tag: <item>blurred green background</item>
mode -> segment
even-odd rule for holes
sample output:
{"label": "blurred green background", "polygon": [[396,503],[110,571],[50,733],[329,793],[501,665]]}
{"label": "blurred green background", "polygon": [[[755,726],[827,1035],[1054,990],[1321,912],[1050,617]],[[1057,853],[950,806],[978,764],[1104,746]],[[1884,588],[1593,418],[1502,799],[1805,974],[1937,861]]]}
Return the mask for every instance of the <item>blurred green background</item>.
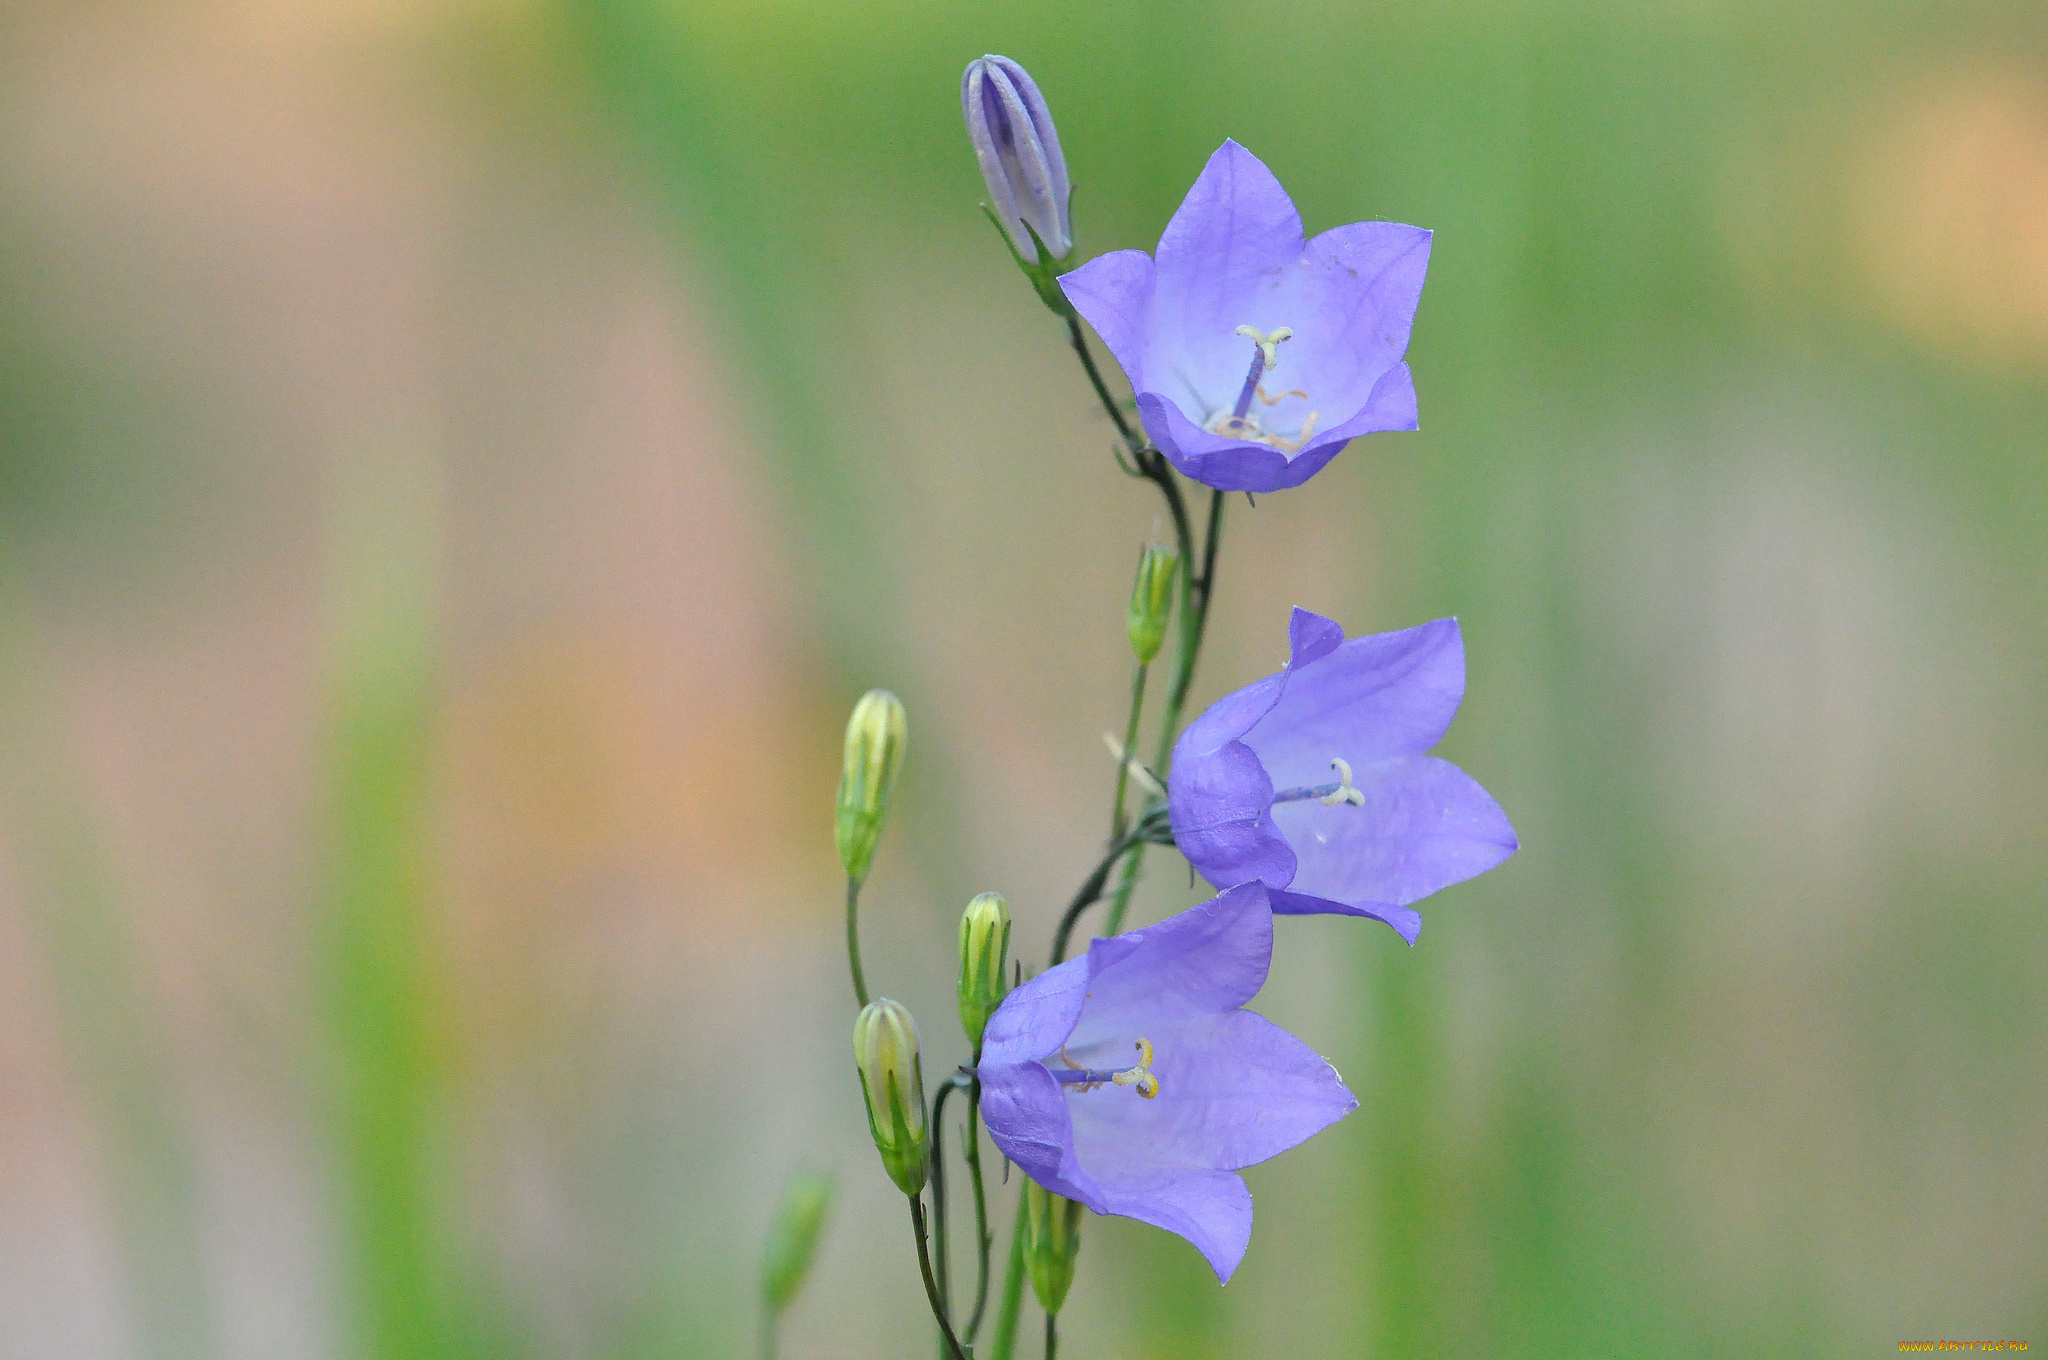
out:
{"label": "blurred green background", "polygon": [[[1250,1256],[1223,1291],[1178,1238],[1091,1218],[1063,1328],[1068,1356],[1869,1356],[1921,1338],[2048,1340],[2048,720],[2048,32],[2037,4],[977,4],[636,0],[91,1],[0,10],[0,1355],[28,1357],[717,1357],[751,1353],[755,1264],[776,1192],[796,1167],[836,1169],[843,1188],[813,1280],[783,1330],[786,1357],[926,1354],[928,1328],[899,1204],[868,1147],[851,1066],[828,810],[845,707],[874,683],[907,699],[913,752],[866,910],[870,981],[923,1015],[931,1072],[952,1064],[951,922],[974,890],[1005,891],[1031,958],[1100,842],[1112,774],[1098,735],[1122,722],[1125,577],[1158,498],[1118,473],[1071,356],[986,223],[956,100],[963,63],[999,51],[1031,68],[1060,120],[1083,253],[1146,247],[1224,136],[1267,160],[1315,230],[1380,217],[1438,232],[1413,348],[1423,430],[1360,441],[1305,489],[1234,505],[1198,703],[1273,669],[1297,602],[1365,632],[1460,616],[1471,685],[1445,750],[1510,810],[1524,847],[1505,867],[1429,901],[1417,949],[1362,921],[1288,920],[1262,1008],[1330,1056],[1364,1102],[1355,1116],[1250,1176],[1259,1210]],[[1132,919],[1153,920],[1197,896],[1158,854]]]}

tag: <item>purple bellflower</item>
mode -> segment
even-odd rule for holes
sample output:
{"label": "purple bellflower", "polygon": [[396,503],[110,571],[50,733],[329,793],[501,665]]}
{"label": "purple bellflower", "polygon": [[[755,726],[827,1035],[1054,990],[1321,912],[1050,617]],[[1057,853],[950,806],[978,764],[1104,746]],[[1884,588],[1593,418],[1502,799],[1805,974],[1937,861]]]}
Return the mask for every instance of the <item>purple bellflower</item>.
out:
{"label": "purple bellflower", "polygon": [[1454,618],[1347,641],[1337,623],[1297,607],[1290,622],[1291,661],[1279,672],[1224,698],[1188,727],[1175,746],[1168,779],[1169,810],[1176,846],[1203,877],[1220,889],[1257,881],[1269,888],[1272,911],[1283,914],[1341,913],[1379,918],[1413,944],[1421,922],[1411,903],[1497,865],[1518,849],[1517,837],[1500,807],[1473,779],[1448,762],[1424,755],[1446,733],[1463,695],[1465,679],[1461,634]]}
{"label": "purple bellflower", "polygon": [[1041,264],[1033,233],[1055,260],[1064,261],[1074,250],[1069,216],[1071,187],[1055,127],[1045,100],[1025,68],[1009,58],[991,54],[969,63],[962,76],[962,104],[969,135],[992,201],[990,210],[1009,238],[1023,265]]}
{"label": "purple bellflower", "polygon": [[1298,486],[1323,467],[1356,435],[1417,428],[1416,396],[1404,357],[1429,257],[1430,231],[1382,221],[1342,225],[1305,242],[1302,222],[1287,194],[1266,166],[1235,141],[1226,141],[1209,161],[1160,239],[1155,258],[1133,249],[1103,255],[1060,280],[1067,298],[1109,346],[1135,390],[1144,430],[1182,473],[1217,490],[1263,492]]}
{"label": "purple bellflower", "polygon": [[1243,1007],[1262,987],[1270,965],[1274,929],[1265,888],[1249,883],[1144,930],[1093,941],[1087,956],[1063,963],[1012,991],[987,1026],[978,1074],[983,1086],[982,1112],[995,1144],[1041,1186],[1101,1213],[1133,1217],[1189,1239],[1225,1282],[1247,1251],[1252,1223],[1252,1199],[1237,1171],[1293,1147],[1356,1108],[1357,1102],[1328,1063],[1280,1027]]}

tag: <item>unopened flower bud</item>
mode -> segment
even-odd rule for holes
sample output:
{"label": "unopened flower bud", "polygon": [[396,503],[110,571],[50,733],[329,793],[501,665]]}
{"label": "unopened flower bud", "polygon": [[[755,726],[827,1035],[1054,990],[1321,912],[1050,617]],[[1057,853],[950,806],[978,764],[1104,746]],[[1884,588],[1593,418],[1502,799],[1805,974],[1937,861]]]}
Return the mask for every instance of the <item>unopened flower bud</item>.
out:
{"label": "unopened flower bud", "polygon": [[1069,215],[1070,185],[1055,126],[1044,98],[1027,72],[1007,56],[989,55],[969,63],[963,75],[962,100],[968,132],[992,200],[992,209],[1024,264],[1040,264],[1040,243],[1055,259],[1069,256],[1073,246]]}
{"label": "unopened flower bud", "polygon": [[971,900],[962,916],[959,929],[960,967],[958,994],[960,1020],[971,1045],[979,1052],[985,1026],[1005,995],[1004,977],[1012,916],[1003,897],[995,893],[981,893]]}
{"label": "unopened flower bud", "polygon": [[907,724],[903,705],[891,692],[875,688],[864,695],[856,704],[847,724],[842,774],[837,793],[836,840],[843,864],[850,879],[860,883],[867,877],[886,820],[890,796],[902,764],[907,738]]}
{"label": "unopened flower bud", "polygon": [[878,997],[861,1011],[854,1028],[854,1052],[866,1102],[872,1137],[888,1174],[905,1195],[918,1195],[926,1181],[926,1117],[916,1023],[908,1010],[893,1000]]}
{"label": "unopened flower bud", "polygon": [[834,1195],[835,1183],[831,1176],[814,1172],[801,1172],[786,1187],[771,1227],[763,1260],[762,1277],[763,1300],[770,1313],[781,1313],[793,1300],[808,1273]]}
{"label": "unopened flower bud", "polygon": [[1082,1206],[1027,1180],[1022,1196],[1024,1262],[1036,1296],[1047,1313],[1058,1313],[1073,1281],[1079,1245],[1079,1216]]}
{"label": "unopened flower bud", "polygon": [[1128,634],[1135,655],[1140,665],[1147,665],[1157,656],[1165,637],[1174,599],[1180,555],[1173,549],[1152,544],[1142,551],[1128,611]]}

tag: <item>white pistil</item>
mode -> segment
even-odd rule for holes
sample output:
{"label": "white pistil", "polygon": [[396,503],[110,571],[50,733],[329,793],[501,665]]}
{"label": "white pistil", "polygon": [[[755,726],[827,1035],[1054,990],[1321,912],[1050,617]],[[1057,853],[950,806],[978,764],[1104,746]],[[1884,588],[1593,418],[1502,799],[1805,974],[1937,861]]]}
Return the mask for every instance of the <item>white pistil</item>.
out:
{"label": "white pistil", "polygon": [[1331,766],[1340,776],[1339,786],[1328,795],[1321,797],[1318,801],[1327,806],[1335,806],[1342,803],[1357,807],[1364,807],[1365,797],[1362,791],[1352,786],[1352,770],[1346,761],[1341,758],[1333,758]]}

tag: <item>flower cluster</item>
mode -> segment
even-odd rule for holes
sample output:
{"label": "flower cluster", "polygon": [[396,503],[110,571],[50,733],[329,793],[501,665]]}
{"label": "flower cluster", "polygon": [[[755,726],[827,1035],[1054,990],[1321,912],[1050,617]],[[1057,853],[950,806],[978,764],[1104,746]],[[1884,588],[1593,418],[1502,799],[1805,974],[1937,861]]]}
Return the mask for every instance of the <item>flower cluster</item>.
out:
{"label": "flower cluster", "polygon": [[[948,1356],[975,1353],[990,1294],[991,1249],[979,1128],[1027,1178],[989,1354],[1010,1360],[1025,1277],[1045,1312],[1048,1356],[1080,1252],[1082,1210],[1133,1217],[1186,1238],[1225,1282],[1247,1253],[1252,1198],[1238,1171],[1293,1147],[1358,1107],[1336,1070],[1302,1041],[1247,1008],[1268,979],[1277,917],[1325,913],[1375,918],[1415,943],[1421,899],[1503,862],[1518,846],[1505,813],[1474,779],[1429,752],[1445,734],[1465,694],[1463,638],[1453,618],[1349,640],[1338,623],[1299,607],[1291,613],[1286,666],[1181,724],[1213,597],[1226,494],[1300,487],[1359,435],[1416,428],[1416,397],[1405,354],[1430,255],[1430,232],[1389,222],[1350,223],[1309,238],[1279,180],[1245,148],[1228,141],[1211,156],[1152,253],[1115,251],[1075,267],[1071,187],[1059,139],[1041,89],[1017,62],[991,55],[967,66],[962,107],[995,222],[1018,265],[1056,316],[1120,437],[1119,464],[1163,494],[1175,541],[1143,548],[1125,620],[1135,665],[1124,739],[1107,738],[1118,765],[1105,852],[1058,921],[1048,967],[1027,981],[1009,956],[1013,918],[1004,896],[979,894],[960,920],[957,997],[970,1058],[927,1101],[918,1027],[899,1002],[869,998],[859,952],[859,909],[907,742],[905,710],[886,690],[869,692],[850,721],[837,807],[850,970],[860,1012],[853,1045],[873,1137],[889,1176],[908,1199],[924,1286]],[[961,1159],[974,1189],[976,1268],[972,1307],[955,1307],[948,1250],[946,1102],[965,1098]],[[1150,846],[1172,846],[1219,894],[1154,925],[1121,929]],[[1136,750],[1153,666],[1166,666],[1159,752],[1147,765]],[[1134,422],[1097,367],[1083,322],[1107,345],[1133,392]],[[1079,958],[1064,957],[1078,920],[1107,900],[1108,922]],[[1209,490],[1205,533],[1198,532],[1183,478]]]}

